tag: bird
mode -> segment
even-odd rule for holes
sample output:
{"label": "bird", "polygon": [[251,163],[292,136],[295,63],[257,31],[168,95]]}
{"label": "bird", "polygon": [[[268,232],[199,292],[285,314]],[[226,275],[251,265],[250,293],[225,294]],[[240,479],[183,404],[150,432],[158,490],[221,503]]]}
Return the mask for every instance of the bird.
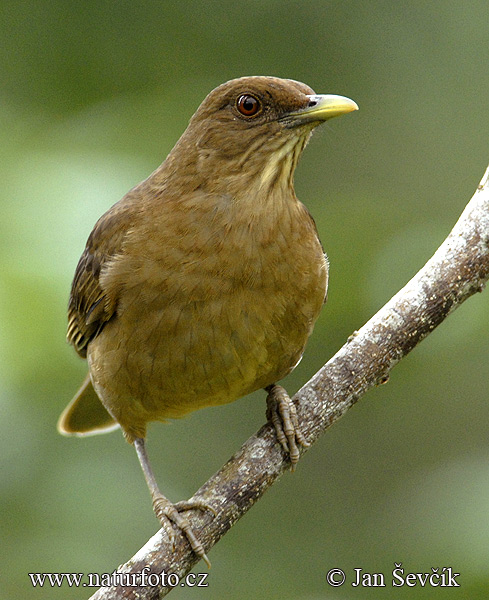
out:
{"label": "bird", "polygon": [[262,388],[267,392],[267,416],[274,426],[278,442],[295,468],[302,447],[309,445],[299,425],[295,405],[279,382],[297,366],[327,295],[328,263],[313,218],[294,192],[294,170],[314,128],[330,119],[359,109],[356,103],[345,96],[316,94],[309,86],[296,80],[266,76],[250,76],[230,80],[210,92],[191,118],[188,126],[161,166],[104,213],[93,227],[75,272],[69,300],[67,339],[88,363],[88,376],[58,420],[58,431],[65,435],[88,435],[120,428],[126,440],[134,446],[151,495],[154,511],[173,545],[176,530],[185,536],[194,552],[210,566],[203,544],[190,526],[184,512],[192,508],[214,511],[197,498],[174,504],[159,490],[145,447],[147,423],[179,418],[200,408],[226,404]]}

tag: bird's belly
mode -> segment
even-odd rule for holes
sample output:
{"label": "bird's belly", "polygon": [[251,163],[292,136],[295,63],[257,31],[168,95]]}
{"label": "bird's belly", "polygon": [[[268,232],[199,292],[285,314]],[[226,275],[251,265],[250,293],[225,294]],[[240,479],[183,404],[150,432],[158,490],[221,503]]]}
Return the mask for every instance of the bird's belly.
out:
{"label": "bird's belly", "polygon": [[278,380],[292,370],[299,360],[323,302],[326,285],[326,268],[325,264],[314,273],[294,273],[286,285],[274,282],[251,286],[240,285],[233,287],[215,281],[199,293],[187,291],[186,297],[168,301],[168,296],[146,293],[144,297],[136,294],[131,302],[127,301],[113,321],[109,322],[89,347],[88,358],[95,387],[107,408],[125,429],[131,429],[137,422],[175,418],[202,407],[227,403]]}

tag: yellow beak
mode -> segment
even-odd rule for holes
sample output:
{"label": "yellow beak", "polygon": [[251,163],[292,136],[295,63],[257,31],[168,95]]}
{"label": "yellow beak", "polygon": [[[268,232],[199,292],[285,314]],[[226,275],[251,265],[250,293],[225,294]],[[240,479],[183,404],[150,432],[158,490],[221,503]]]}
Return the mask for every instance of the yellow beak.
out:
{"label": "yellow beak", "polygon": [[354,101],[344,96],[332,95],[308,95],[309,103],[307,107],[298,111],[289,114],[290,117],[293,117],[304,123],[306,122],[323,121],[357,110],[359,107]]}

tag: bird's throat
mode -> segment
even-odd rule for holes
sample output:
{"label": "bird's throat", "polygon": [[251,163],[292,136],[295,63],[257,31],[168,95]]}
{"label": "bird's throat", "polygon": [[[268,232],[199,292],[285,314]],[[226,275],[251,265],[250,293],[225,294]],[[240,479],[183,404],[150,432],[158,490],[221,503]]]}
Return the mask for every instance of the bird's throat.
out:
{"label": "bird's throat", "polygon": [[288,189],[293,189],[293,180],[294,172],[301,154],[311,134],[307,134],[299,137],[287,137],[282,142],[269,156],[262,169],[258,179],[258,187],[261,193],[272,194],[277,189],[283,192]]}

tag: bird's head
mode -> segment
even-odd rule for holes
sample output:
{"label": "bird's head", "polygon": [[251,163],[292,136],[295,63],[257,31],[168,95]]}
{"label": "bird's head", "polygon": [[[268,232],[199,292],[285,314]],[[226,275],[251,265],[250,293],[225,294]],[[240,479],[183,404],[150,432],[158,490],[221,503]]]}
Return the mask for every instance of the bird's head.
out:
{"label": "bird's head", "polygon": [[192,118],[177,147],[186,154],[187,159],[193,158],[193,165],[197,172],[211,175],[214,181],[225,181],[228,188],[234,178],[239,178],[242,187],[244,175],[264,189],[280,181],[292,186],[293,173],[299,157],[308,140],[313,129],[329,119],[359,109],[355,102],[346,97],[334,95],[318,95],[308,86],[297,81],[272,77],[255,76],[235,79],[221,85],[208,94]]}

